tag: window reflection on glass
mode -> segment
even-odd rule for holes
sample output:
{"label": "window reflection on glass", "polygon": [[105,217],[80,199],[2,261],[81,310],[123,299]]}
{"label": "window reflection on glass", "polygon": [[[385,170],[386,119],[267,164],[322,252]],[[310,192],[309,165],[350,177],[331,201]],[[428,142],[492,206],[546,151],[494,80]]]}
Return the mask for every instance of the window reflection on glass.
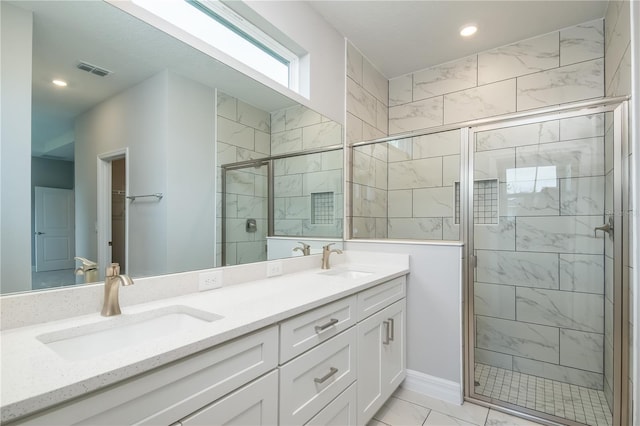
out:
{"label": "window reflection on glass", "polygon": [[557,188],[557,182],[556,166],[542,166],[538,167],[529,167],[506,169],[506,194],[518,194],[540,192],[547,188]]}

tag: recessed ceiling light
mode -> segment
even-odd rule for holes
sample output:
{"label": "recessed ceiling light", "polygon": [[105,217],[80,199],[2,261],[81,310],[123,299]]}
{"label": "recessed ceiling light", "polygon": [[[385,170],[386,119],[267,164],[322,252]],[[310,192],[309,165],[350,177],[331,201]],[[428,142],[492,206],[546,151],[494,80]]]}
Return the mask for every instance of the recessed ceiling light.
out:
{"label": "recessed ceiling light", "polygon": [[67,86],[67,82],[63,80],[58,79],[54,79],[53,81],[52,79],[52,83],[57,86],[61,87],[65,87]]}
{"label": "recessed ceiling light", "polygon": [[470,24],[463,26],[460,30],[460,35],[464,37],[468,37],[471,36],[476,33],[478,28],[475,24]]}

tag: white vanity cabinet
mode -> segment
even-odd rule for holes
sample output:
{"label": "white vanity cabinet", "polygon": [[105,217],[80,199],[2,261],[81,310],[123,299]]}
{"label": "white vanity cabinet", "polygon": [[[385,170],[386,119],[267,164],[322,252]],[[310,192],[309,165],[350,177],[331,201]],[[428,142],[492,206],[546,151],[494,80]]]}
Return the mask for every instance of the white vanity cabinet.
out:
{"label": "white vanity cabinet", "polygon": [[[357,327],[358,345],[358,375],[357,390],[358,424],[365,425],[382,406],[404,379],[406,375],[406,344],[405,340],[406,332],[406,300],[404,296],[404,277],[371,289],[359,295],[359,299],[364,307],[368,306],[368,302],[375,300],[375,304],[378,308],[386,304],[387,306],[358,323]],[[383,304],[377,303],[381,300],[386,300]]]}

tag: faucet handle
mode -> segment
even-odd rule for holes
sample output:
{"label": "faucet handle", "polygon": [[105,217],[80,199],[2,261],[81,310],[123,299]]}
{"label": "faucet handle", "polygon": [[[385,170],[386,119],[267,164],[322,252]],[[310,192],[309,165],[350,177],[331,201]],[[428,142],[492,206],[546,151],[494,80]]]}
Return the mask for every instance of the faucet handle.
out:
{"label": "faucet handle", "polygon": [[112,277],[120,275],[120,268],[119,263],[111,263],[111,265],[106,267],[105,270],[105,276],[110,277]]}
{"label": "faucet handle", "polygon": [[335,245],[335,243],[330,243],[328,244],[324,246],[323,245],[323,249],[328,251],[329,249],[330,251],[330,246]]}
{"label": "faucet handle", "polygon": [[302,245],[302,249],[305,250],[310,248],[310,245],[303,242],[299,242],[297,243]]}

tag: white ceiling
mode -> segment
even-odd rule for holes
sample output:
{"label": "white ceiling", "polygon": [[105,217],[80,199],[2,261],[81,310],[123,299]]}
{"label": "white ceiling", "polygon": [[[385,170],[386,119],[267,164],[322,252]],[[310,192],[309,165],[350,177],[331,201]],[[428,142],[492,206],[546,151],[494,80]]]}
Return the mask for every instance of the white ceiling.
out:
{"label": "white ceiling", "polygon": [[[341,33],[351,41],[387,78],[392,78],[476,53],[595,19],[604,18],[608,1],[588,0],[487,1],[483,0],[467,1],[446,1],[424,0],[420,1],[386,0],[373,1],[335,0],[310,0],[307,2]],[[477,35],[465,40],[458,34],[460,27],[471,22],[477,23],[479,29]]]}

